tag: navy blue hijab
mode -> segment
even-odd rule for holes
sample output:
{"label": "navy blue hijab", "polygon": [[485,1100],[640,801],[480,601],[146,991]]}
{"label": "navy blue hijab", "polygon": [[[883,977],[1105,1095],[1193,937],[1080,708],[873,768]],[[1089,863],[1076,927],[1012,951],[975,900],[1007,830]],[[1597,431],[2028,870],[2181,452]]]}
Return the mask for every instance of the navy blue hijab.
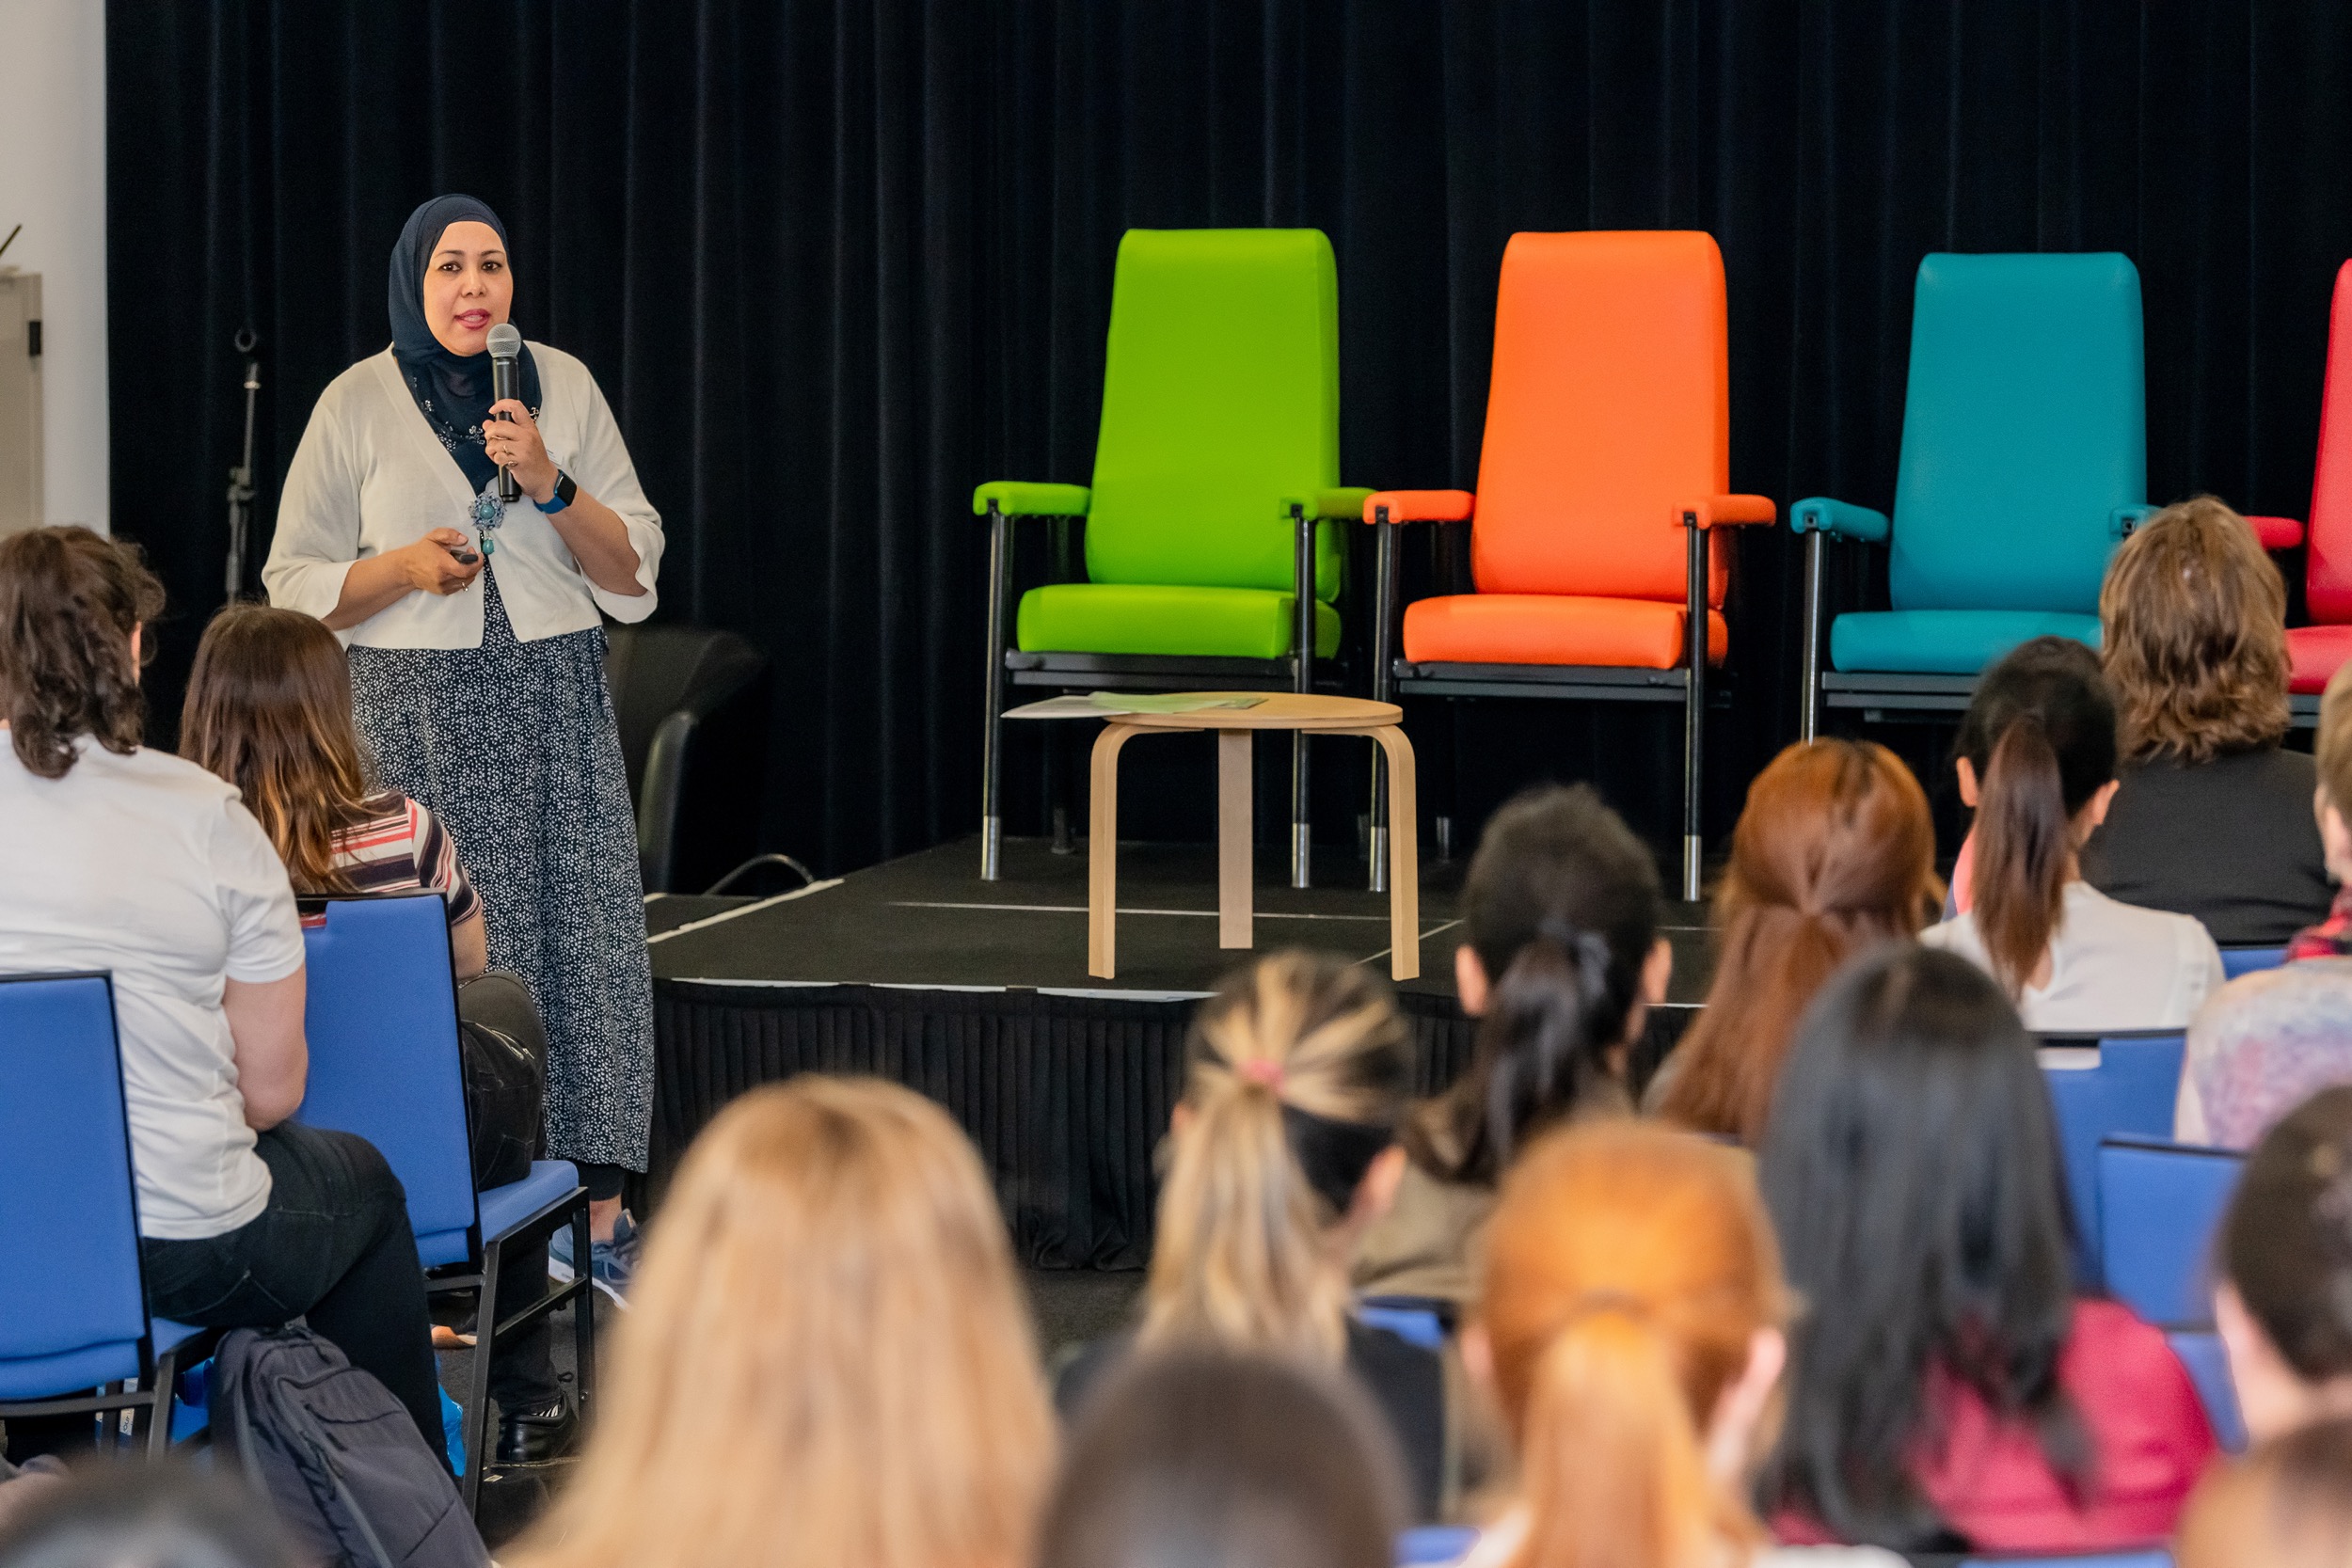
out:
{"label": "navy blue hijab", "polygon": [[[431,199],[413,211],[390,254],[388,299],[393,349],[405,380],[427,423],[478,492],[496,474],[497,467],[486,454],[481,429],[493,401],[491,357],[487,352],[467,356],[452,353],[435,337],[425,320],[421,303],[422,278],[441,237],[453,223],[478,220],[493,229],[503,245],[507,238],[502,223],[487,205],[469,196],[450,195]],[[520,356],[520,399],[536,418],[541,403],[541,387],[533,356],[526,344]]]}

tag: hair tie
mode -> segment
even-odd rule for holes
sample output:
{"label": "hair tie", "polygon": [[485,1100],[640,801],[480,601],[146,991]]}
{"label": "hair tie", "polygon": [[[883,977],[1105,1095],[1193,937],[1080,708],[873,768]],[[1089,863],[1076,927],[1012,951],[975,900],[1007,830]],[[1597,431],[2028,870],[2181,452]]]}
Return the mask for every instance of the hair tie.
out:
{"label": "hair tie", "polygon": [[1544,917],[1536,926],[1537,935],[1560,945],[1577,967],[1581,984],[1592,996],[1597,997],[1605,991],[1610,955],[1608,944],[1599,934],[1582,929],[1564,917],[1554,914]]}
{"label": "hair tie", "polygon": [[1282,1063],[1263,1057],[1242,1062],[1234,1070],[1243,1081],[1263,1086],[1279,1094],[1283,1085],[1285,1074]]}

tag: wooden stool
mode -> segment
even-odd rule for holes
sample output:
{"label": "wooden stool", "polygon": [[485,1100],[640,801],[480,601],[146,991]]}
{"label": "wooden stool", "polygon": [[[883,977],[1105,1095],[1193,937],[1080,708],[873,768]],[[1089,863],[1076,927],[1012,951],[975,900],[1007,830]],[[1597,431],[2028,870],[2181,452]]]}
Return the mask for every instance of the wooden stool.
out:
{"label": "wooden stool", "polygon": [[1378,743],[1389,761],[1391,877],[1391,976],[1398,981],[1418,977],[1418,865],[1414,758],[1396,705],[1353,698],[1286,693],[1204,693],[1196,695],[1259,699],[1254,706],[1176,713],[1122,713],[1110,716],[1092,751],[1089,892],[1089,974],[1114,976],[1118,758],[1126,741],[1141,732],[1217,731],[1219,947],[1247,949],[1252,946],[1252,731],[1263,729],[1367,736]]}

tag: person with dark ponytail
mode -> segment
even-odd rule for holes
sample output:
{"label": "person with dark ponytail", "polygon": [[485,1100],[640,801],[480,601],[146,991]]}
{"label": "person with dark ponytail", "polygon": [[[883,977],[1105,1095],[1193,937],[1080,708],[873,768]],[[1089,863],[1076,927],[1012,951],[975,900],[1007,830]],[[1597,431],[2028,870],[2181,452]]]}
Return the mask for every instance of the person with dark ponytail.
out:
{"label": "person with dark ponytail", "polygon": [[1384,979],[1334,955],[1295,950],[1274,954],[1230,979],[1198,1012],[1187,1043],[1184,1091],[1171,1117],[1151,1264],[1137,1329],[1096,1342],[1062,1370],[1056,1395],[1064,1411],[1074,1410],[1104,1373],[1133,1352],[1207,1346],[1273,1354],[1350,1372],[1380,1406],[1405,1455],[1419,1519],[1437,1518],[1445,1488],[1446,1431],[1443,1371],[1438,1356],[1353,1315],[1346,1270],[1358,1241],[1391,1202],[1405,1157],[1394,1145],[1413,1067],[1410,1036]]}
{"label": "person with dark ponytail", "polygon": [[2092,652],[2072,639],[2043,637],[2023,643],[1984,674],[1963,720],[1955,764],[1963,801],[1977,810],[1972,900],[1967,911],[1922,933],[1922,942],[1967,957],[1998,980],[2031,1031],[2058,1032],[2184,1027],[2224,978],[2217,947],[2195,918],[2117,903],[2082,879],[2078,854],[2117,792],[2117,712],[2114,697]]}
{"label": "person with dark ponytail", "polygon": [[1369,1295],[1414,1297],[1459,1306],[1475,1295],[1477,1243],[1504,1169],[1534,1135],[1558,1123],[1583,1116],[1630,1113],[1627,1060],[1651,1006],[1662,1001],[1671,972],[1672,951],[1659,935],[1663,908],[1654,856],[1589,787],[1551,785],[1522,794],[1492,817],[1468,871],[1462,903],[1465,940],[1455,951],[1456,980],[1463,1010],[1479,1021],[1472,1062],[1449,1091],[1414,1108],[1400,1133],[1408,1160],[1392,1207],[1363,1239],[1354,1270],[1357,1288]]}

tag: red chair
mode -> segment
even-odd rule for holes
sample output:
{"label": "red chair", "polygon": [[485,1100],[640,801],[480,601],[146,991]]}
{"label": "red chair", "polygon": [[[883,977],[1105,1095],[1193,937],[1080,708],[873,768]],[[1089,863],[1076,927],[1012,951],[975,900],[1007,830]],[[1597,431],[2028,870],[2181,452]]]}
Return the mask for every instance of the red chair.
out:
{"label": "red chair", "polygon": [[[2290,693],[2296,725],[2307,728],[2317,723],[2317,697],[2337,669],[2352,657],[2352,260],[2338,271],[2331,303],[2328,358],[2316,452],[2306,559],[2308,626],[2289,628],[2286,635],[2291,665]],[[2282,550],[2307,541],[2305,524],[2294,518],[2257,516],[2248,518],[2266,549]]]}
{"label": "red chair", "polygon": [[[1512,696],[1578,700],[1677,702],[1684,705],[1683,897],[1699,897],[1702,735],[1708,667],[1724,658],[1728,552],[1708,547],[1715,526],[1774,521],[1772,500],[1729,493],[1726,293],[1722,258],[1710,234],[1688,231],[1517,233],[1505,248],[1499,289],[1492,379],[1477,491],[1392,491],[1373,494],[1363,515],[1379,529],[1374,695]],[[1420,599],[1403,613],[1403,659],[1392,661],[1395,524],[1413,521],[1469,522],[1475,593]],[[1385,831],[1375,793],[1375,867]]]}

